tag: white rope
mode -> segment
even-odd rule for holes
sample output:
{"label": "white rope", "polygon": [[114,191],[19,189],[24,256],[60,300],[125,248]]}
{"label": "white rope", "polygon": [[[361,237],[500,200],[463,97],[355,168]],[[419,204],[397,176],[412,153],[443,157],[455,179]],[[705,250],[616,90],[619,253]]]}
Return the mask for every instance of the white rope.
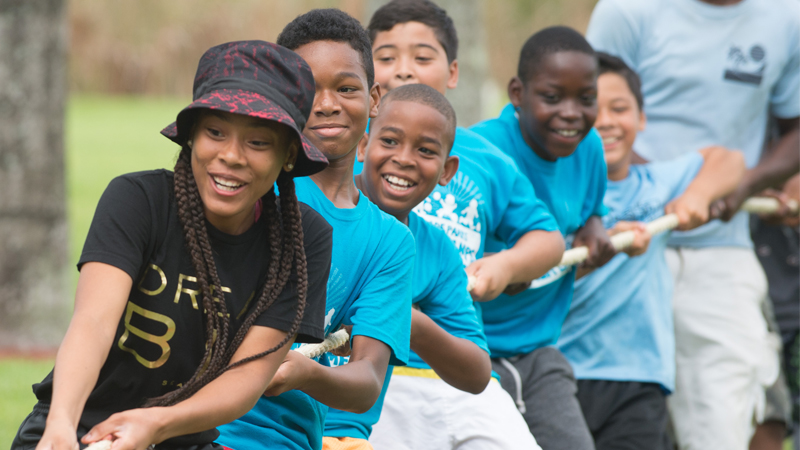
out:
{"label": "white rope", "polygon": [[[742,205],[740,210],[756,214],[768,214],[777,212],[780,207],[780,203],[777,199],[768,197],[753,197],[746,200]],[[672,230],[678,226],[678,217],[674,214],[668,214],[646,224],[648,234],[653,235]],[[588,258],[588,248],[582,246],[565,251],[559,266],[570,266],[579,264]],[[612,244],[617,251],[624,250],[632,245],[636,234],[632,231],[626,231],[615,235],[610,238]],[[789,200],[787,205],[791,214],[797,215],[800,210],[800,206],[795,200]],[[474,287],[476,280],[474,276],[468,276],[467,290],[471,291]]]}
{"label": "white rope", "polygon": [[102,441],[97,441],[87,446],[85,450],[110,450],[112,445],[112,441],[110,440],[100,440]]}
{"label": "white rope", "polygon": [[[780,207],[780,203],[777,199],[766,197],[753,197],[746,200],[742,205],[740,210],[756,214],[768,214],[777,212]],[[653,235],[672,230],[678,226],[678,217],[674,214],[668,214],[646,224],[646,227],[649,234]],[[559,266],[569,266],[578,264],[584,261],[588,258],[588,248],[584,247],[578,247],[565,251]],[[612,244],[617,251],[624,250],[632,245],[635,235],[634,231],[627,231],[615,235],[610,238]],[[794,201],[790,201],[786,204],[792,214],[798,214],[798,204]]]}
{"label": "white rope", "polygon": [[321,343],[317,344],[306,344],[302,345],[295,350],[300,353],[309,358],[315,358],[327,352],[335,349],[341,346],[347,342],[349,338],[348,332],[344,329],[341,329],[331,334]]}

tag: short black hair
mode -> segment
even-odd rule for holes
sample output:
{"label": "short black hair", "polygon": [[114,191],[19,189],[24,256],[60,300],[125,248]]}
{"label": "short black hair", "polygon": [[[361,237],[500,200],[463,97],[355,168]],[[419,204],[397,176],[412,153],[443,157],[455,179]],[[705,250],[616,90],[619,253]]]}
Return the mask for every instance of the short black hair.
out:
{"label": "short black hair", "polygon": [[604,52],[597,52],[599,72],[599,76],[606,73],[613,73],[618,75],[624,79],[635,98],[640,111],[643,111],[644,102],[641,87],[641,80],[637,73],[628,66],[622,59]]}
{"label": "short black hair", "polygon": [[541,66],[541,62],[544,57],[551,54],[560,52],[573,51],[584,53],[596,59],[595,52],[589,43],[580,33],[573,29],[565,26],[555,26],[541,30],[530,37],[524,44],[520,53],[517,75],[523,84],[527,83]]}
{"label": "short black hair", "polygon": [[362,65],[366,73],[368,89],[374,84],[374,69],[371,44],[370,38],[360,22],[348,14],[338,9],[330,8],[328,9],[315,9],[297,17],[284,28],[279,35],[276,43],[291,50],[295,50],[304,45],[314,42],[323,41],[346,42],[360,55]]}
{"label": "short black hair", "polygon": [[383,96],[380,106],[382,108],[393,101],[407,101],[422,104],[431,107],[441,113],[445,118],[447,122],[447,129],[449,140],[446,144],[448,144],[448,154],[452,146],[455,138],[456,124],[456,114],[450,102],[440,92],[433,88],[424,84],[408,84],[393,89]]}
{"label": "short black hair", "polygon": [[371,42],[374,42],[378,33],[391,30],[395,25],[411,22],[419,22],[431,28],[437,39],[444,49],[449,63],[453,62],[457,58],[458,44],[458,39],[454,23],[445,10],[429,0],[392,0],[374,13],[367,28]]}

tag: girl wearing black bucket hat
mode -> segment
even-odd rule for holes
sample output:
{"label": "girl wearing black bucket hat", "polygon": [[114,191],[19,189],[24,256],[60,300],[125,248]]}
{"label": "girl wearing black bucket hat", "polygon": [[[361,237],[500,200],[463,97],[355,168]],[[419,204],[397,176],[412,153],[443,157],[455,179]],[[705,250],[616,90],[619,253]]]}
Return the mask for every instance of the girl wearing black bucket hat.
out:
{"label": "girl wearing black bucket hat", "polygon": [[[327,166],[327,159],[301,135],[314,98],[314,83],[310,69],[302,59],[283,47],[260,41],[227,43],[210,49],[202,56],[194,84],[194,99],[162,133],[182,147],[173,173],[164,170],[126,174],[112,181],[100,201],[78,265],[80,273],[73,317],[56,359],[56,369],[33,389],[39,400],[12,443],[12,449],[71,449],[109,438],[115,450],[157,448],[204,450],[217,448],[215,426],[229,422],[248,411],[264,391],[293,342],[319,342],[323,336],[324,309],[331,248],[331,228],[319,215],[295,199],[293,177],[315,173]],[[280,190],[279,202],[273,189],[276,181]]]}

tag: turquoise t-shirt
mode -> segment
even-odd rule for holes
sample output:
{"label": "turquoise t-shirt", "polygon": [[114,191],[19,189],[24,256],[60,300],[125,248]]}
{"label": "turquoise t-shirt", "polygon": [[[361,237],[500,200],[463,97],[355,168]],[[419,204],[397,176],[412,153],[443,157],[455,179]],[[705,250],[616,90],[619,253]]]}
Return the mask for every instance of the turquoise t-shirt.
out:
{"label": "turquoise t-shirt", "polygon": [[[416,257],[412,282],[413,302],[438,325],[453,336],[469,340],[488,352],[488,348],[476,310],[467,289],[467,278],[460,256],[445,233],[411,212],[408,219],[408,226],[414,237],[416,245]],[[324,435],[329,436],[368,439],[374,424],[378,422],[391,372],[387,374],[383,389],[378,400],[370,410],[362,415],[330,409],[326,418]],[[418,355],[411,351],[408,366],[416,368],[431,369]],[[345,364],[347,359],[328,355],[334,365]]]}
{"label": "turquoise t-shirt", "polygon": [[[364,195],[360,194],[356,207],[351,209],[335,208],[311,178],[295,178],[297,197],[322,215],[333,228],[333,245],[326,306],[325,333],[329,334],[343,325],[353,325],[352,336],[360,335],[370,337],[388,345],[392,352],[390,365],[404,365],[408,362],[411,312],[411,281],[413,272],[415,245],[411,232],[395,218],[383,212]],[[254,408],[240,419],[219,428],[221,435],[218,442],[235,450],[257,448],[268,442],[277,448],[320,450],[324,420],[328,408],[299,391],[290,391],[275,397],[262,397]],[[322,357],[320,363],[327,364],[327,359]]]}
{"label": "turquoise t-shirt", "polygon": [[[713,144],[742,151],[749,169],[757,164],[762,153],[769,114],[782,119],[800,117],[800,2],[793,0],[745,0],[732,5],[720,6],[697,0],[600,0],[594,10],[585,35],[593,48],[621,57],[640,77],[647,120],[647,128],[636,135],[636,151],[650,161],[666,161]],[[672,233],[670,245],[694,247],[727,246],[752,247],[747,213],[740,212],[728,223],[717,220],[691,231]]]}
{"label": "turquoise t-shirt", "polygon": [[[499,117],[476,124],[471,129],[493,143],[516,163],[522,174],[531,181],[538,197],[548,206],[569,246],[575,233],[593,215],[602,216],[607,211],[603,205],[607,173],[602,142],[596,131],[592,130],[572,155],[550,162],[539,158],[523,139],[514,107],[509,104],[504,108]],[[555,344],[572,298],[574,270],[557,267],[532,283],[529,289],[515,296],[501,295],[497,299],[482,304],[484,328],[493,357],[507,357],[528,353],[538,348]],[[487,250],[496,252],[507,248],[507,243],[501,240],[491,239],[487,243]]]}
{"label": "turquoise t-shirt", "polygon": [[[673,391],[675,383],[675,345],[671,302],[673,282],[664,254],[670,233],[654,235],[646,253],[632,258],[621,252],[605,265],[576,281],[573,301],[563,327],[557,345],[572,365],[576,378],[659,383],[665,391]],[[682,194],[697,174],[704,160],[698,153],[690,153],[672,161],[631,166],[628,177],[620,181],[609,181],[604,200],[610,211],[604,218],[605,228],[611,228],[619,221],[637,221],[648,222],[663,215],[663,210],[667,203]]]}

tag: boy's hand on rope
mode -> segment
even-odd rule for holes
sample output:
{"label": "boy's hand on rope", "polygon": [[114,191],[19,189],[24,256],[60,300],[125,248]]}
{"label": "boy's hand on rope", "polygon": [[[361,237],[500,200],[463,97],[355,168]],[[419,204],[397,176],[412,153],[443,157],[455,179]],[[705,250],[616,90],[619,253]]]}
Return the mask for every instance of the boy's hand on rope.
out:
{"label": "boy's hand on rope", "polygon": [[591,216],[586,222],[575,234],[572,246],[574,248],[584,246],[588,248],[588,257],[582,265],[587,268],[596,268],[602,266],[615,256],[617,252],[614,248],[604,227],[601,220],[598,216]]}
{"label": "boy's hand on rope", "polygon": [[609,234],[612,236],[626,231],[632,231],[635,236],[632,244],[623,250],[627,254],[632,257],[644,254],[648,249],[652,235],[647,231],[646,224],[642,222],[634,222],[620,221],[615,224],[614,227],[609,230]]}
{"label": "boy's hand on rope", "polygon": [[511,280],[511,272],[502,262],[503,258],[496,258],[501,254],[494,254],[475,261],[466,268],[467,275],[474,278],[470,292],[474,301],[483,302],[493,300],[505,290]]}
{"label": "boy's hand on rope", "polygon": [[667,204],[664,210],[665,214],[675,214],[678,218],[678,225],[676,229],[684,231],[696,228],[708,222],[710,215],[710,200],[700,196],[687,191],[687,192]]}
{"label": "boy's hand on rope", "polygon": [[736,189],[736,190],[727,196],[713,202],[709,208],[712,219],[719,219],[727,222],[733,218],[739,210],[744,202],[751,194],[749,187],[745,183],[741,183]]}
{"label": "boy's hand on rope", "polygon": [[81,440],[85,444],[109,438],[113,439],[112,450],[147,450],[153,443],[162,441],[157,436],[164,421],[160,413],[164,408],[153,407],[129,410],[114,414],[104,421],[94,426]]}
{"label": "boy's hand on rope", "polygon": [[776,199],[779,203],[779,209],[774,213],[761,215],[761,219],[768,224],[777,225],[784,225],[792,227],[796,227],[800,225],[800,217],[795,210],[791,207],[791,203],[797,204],[800,200],[800,174],[792,177],[784,186],[782,190],[767,189],[758,196],[770,197]]}
{"label": "boy's hand on rope", "polygon": [[[351,339],[348,339],[343,345],[334,349],[329,352],[338,357],[349,357],[352,351],[351,344]],[[348,336],[352,336],[352,332],[353,326],[351,325],[344,325],[339,328],[344,329],[348,332]]]}
{"label": "boy's hand on rope", "polygon": [[320,364],[315,361],[310,359],[295,351],[289,351],[283,362],[272,379],[263,395],[269,397],[279,395],[290,390],[299,389],[311,378],[314,368]]}

